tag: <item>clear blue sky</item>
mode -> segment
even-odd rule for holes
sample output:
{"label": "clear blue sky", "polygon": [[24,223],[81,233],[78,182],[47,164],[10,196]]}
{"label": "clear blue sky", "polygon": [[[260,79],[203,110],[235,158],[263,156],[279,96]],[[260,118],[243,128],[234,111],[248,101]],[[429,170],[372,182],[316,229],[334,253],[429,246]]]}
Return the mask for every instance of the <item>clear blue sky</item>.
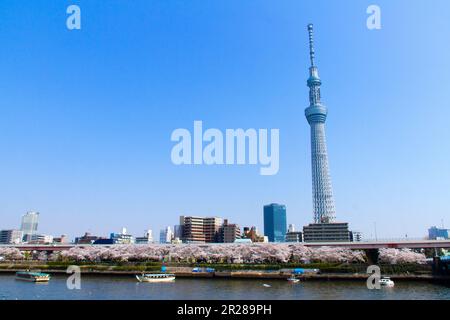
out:
{"label": "clear blue sky", "polygon": [[[86,231],[106,235],[125,226],[137,236],[150,227],[158,237],[160,227],[177,224],[179,215],[223,216],[243,226],[254,225],[263,230],[263,204],[277,202],[287,205],[288,222],[300,227],[312,221],[309,127],[303,113],[309,102],[306,82],[308,71],[307,22],[315,23],[316,58],[323,84],[323,102],[328,106],[327,139],[338,221],[349,221],[351,228],[371,238],[376,221],[379,237],[424,236],[429,225],[441,225],[441,218],[449,227],[450,173],[450,40],[450,3],[446,0],[424,1],[375,1],[382,9],[382,30],[366,29],[366,8],[374,1],[222,0],[203,1],[147,0],[30,1],[20,0],[1,0],[0,8],[0,228],[18,228],[22,214],[29,210],[41,211],[40,232],[58,235],[64,233],[73,237]],[[177,128],[192,128],[193,120],[202,120],[206,128],[280,128],[280,172],[274,176],[261,176],[256,166],[174,166],[170,158],[172,131]],[[82,12],[82,30],[70,32],[66,27],[66,8],[71,4],[80,5]]]}

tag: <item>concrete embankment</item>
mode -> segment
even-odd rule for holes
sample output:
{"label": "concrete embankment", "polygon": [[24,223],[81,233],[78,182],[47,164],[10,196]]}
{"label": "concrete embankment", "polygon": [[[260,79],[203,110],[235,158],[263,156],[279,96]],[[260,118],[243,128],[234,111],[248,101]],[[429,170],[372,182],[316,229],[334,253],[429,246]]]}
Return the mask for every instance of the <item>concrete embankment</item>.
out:
{"label": "concrete embankment", "polygon": [[[253,270],[231,271],[201,272],[194,272],[186,270],[174,270],[175,268],[168,268],[167,272],[173,273],[179,278],[205,278],[228,279],[280,279],[284,280],[291,276],[290,273],[275,271],[259,271]],[[309,280],[336,281],[347,281],[351,280],[358,281],[366,281],[369,274],[357,273],[323,273],[321,274],[313,273],[298,275],[299,279],[307,281]],[[444,277],[434,276],[430,274],[395,274],[384,276],[389,276],[395,281],[449,281],[449,277]],[[82,268],[82,275],[109,276],[131,276],[142,273],[141,271],[117,270],[97,270],[93,268]],[[0,269],[0,274],[9,274],[25,270],[22,268],[10,268],[6,269]],[[67,274],[66,270],[46,269],[42,272],[58,275]],[[148,271],[148,273],[157,273],[153,272]]]}

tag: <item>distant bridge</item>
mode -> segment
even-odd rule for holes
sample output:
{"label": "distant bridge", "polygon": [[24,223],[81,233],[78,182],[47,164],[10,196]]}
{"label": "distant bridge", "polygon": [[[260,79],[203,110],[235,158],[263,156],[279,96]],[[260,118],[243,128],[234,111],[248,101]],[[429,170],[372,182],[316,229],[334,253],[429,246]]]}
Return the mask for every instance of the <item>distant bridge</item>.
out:
{"label": "distant bridge", "polygon": [[[435,248],[450,248],[450,240],[426,240],[421,239],[417,240],[386,240],[372,241],[350,242],[312,242],[300,243],[308,247],[320,247],[324,246],[333,247],[339,247],[353,249],[365,250],[385,248],[395,248],[399,249],[404,248],[416,249]],[[83,248],[88,247],[98,247],[102,246],[107,247],[116,246],[120,246],[120,244],[114,245],[102,245],[80,244],[53,244],[48,245],[34,244],[20,244],[16,245],[0,245],[0,247],[13,247],[23,251],[45,251],[47,252],[62,251],[68,250],[75,247]],[[223,244],[213,244],[216,245],[225,245]],[[184,245],[191,245],[189,244],[181,244]]]}

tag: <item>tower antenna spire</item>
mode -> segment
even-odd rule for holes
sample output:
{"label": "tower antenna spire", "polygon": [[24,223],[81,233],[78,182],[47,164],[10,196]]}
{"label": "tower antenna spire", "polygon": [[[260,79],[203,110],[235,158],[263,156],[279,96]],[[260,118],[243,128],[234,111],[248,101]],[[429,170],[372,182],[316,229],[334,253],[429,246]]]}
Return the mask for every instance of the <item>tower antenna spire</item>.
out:
{"label": "tower antenna spire", "polygon": [[314,45],[314,35],[313,24],[311,23],[309,24],[308,25],[309,41],[310,57],[311,67],[314,67],[315,65],[314,60],[315,56]]}

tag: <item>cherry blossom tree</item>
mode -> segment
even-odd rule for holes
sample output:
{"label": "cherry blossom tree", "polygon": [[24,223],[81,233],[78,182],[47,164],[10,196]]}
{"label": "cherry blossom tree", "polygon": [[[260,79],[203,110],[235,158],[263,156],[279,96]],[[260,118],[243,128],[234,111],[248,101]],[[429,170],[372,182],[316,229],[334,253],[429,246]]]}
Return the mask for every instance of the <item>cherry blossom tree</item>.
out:
{"label": "cherry blossom tree", "polygon": [[398,264],[423,264],[426,262],[426,258],[424,254],[415,252],[413,250],[405,248],[403,249],[387,248],[383,248],[379,250],[379,259],[381,263]]}
{"label": "cherry blossom tree", "polygon": [[292,244],[254,243],[252,244],[196,244],[162,245],[155,244],[145,245],[79,246],[75,247],[61,253],[60,257],[67,260],[96,262],[105,261],[162,261],[163,259],[175,262],[234,263],[247,263],[251,264],[264,263],[280,263],[295,262],[299,263],[320,262],[335,262],[348,263],[365,261],[364,251],[330,247],[309,248],[301,244]]}
{"label": "cherry blossom tree", "polygon": [[24,258],[24,256],[20,250],[16,248],[10,247],[0,247],[0,257],[4,257],[4,259],[9,260],[23,260]]}

